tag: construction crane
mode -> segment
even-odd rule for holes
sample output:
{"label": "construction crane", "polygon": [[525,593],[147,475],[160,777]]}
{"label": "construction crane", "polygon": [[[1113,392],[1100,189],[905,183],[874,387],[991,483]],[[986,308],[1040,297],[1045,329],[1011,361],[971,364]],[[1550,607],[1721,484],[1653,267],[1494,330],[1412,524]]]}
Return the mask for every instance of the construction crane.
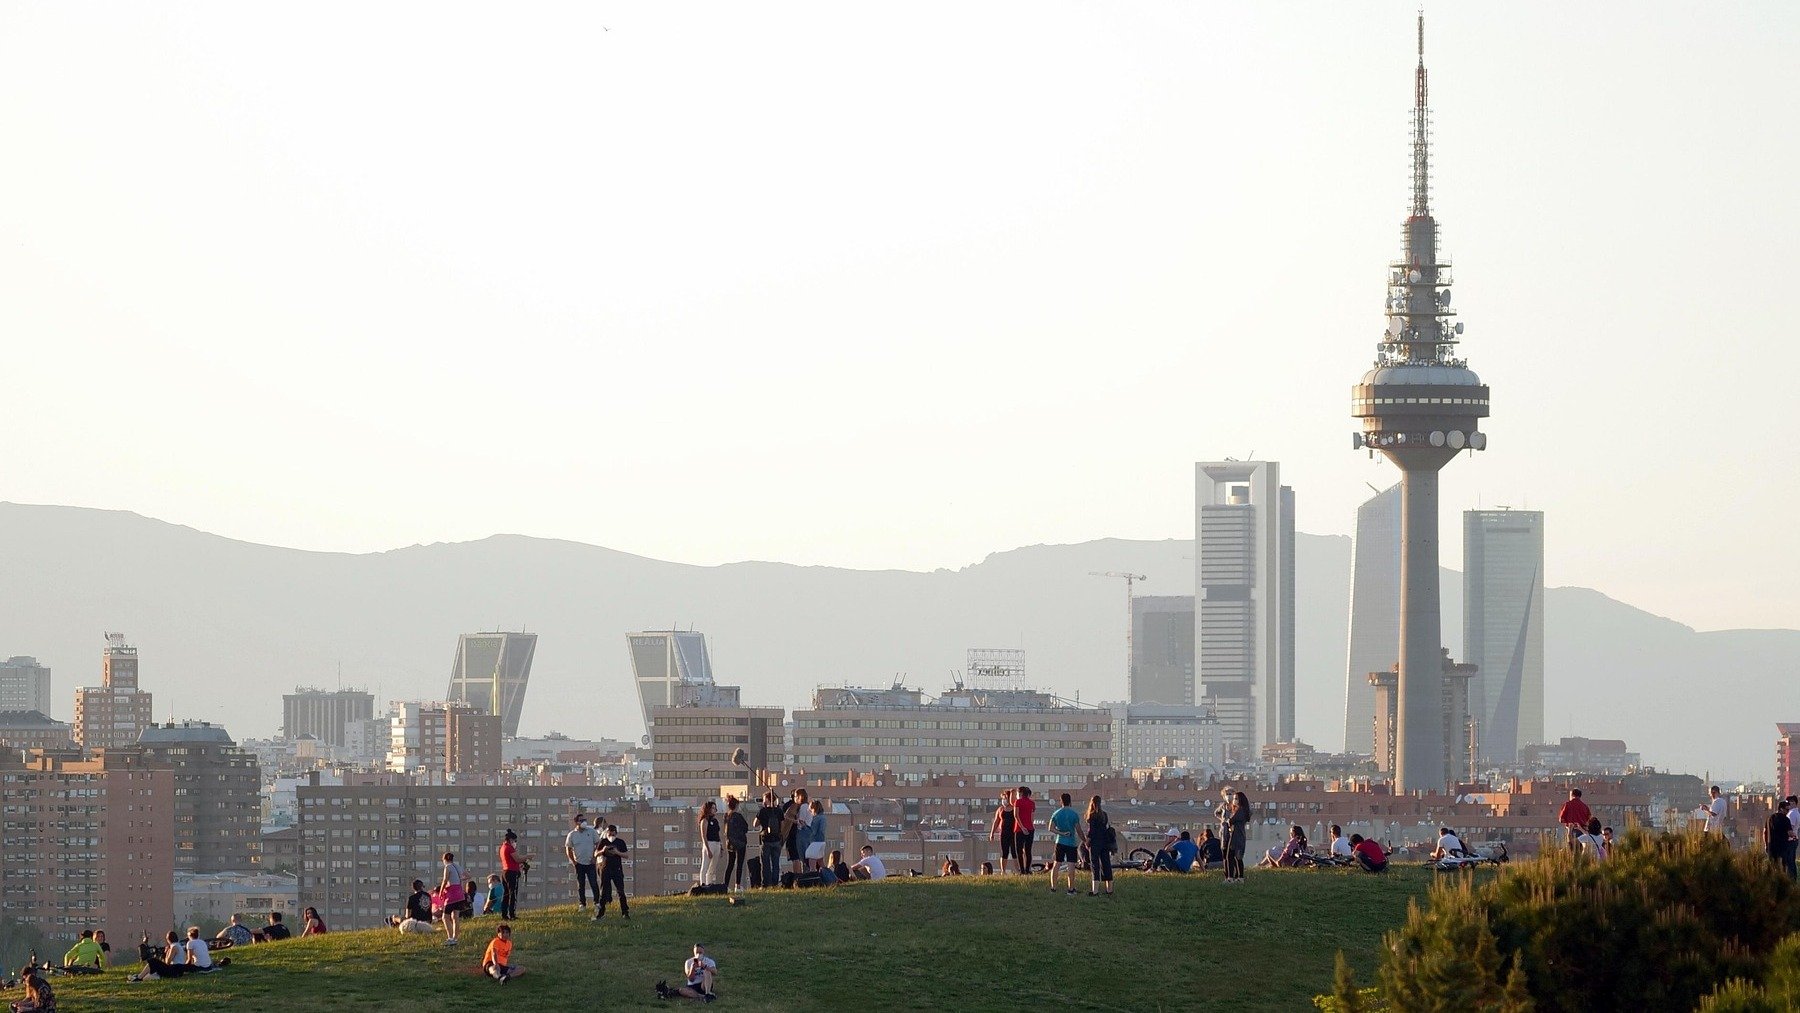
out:
{"label": "construction crane", "polygon": [[1117,571],[1100,572],[1091,570],[1088,575],[1124,579],[1127,588],[1125,641],[1126,649],[1126,691],[1129,696],[1131,668],[1133,660],[1133,640],[1134,612],[1133,605],[1135,582],[1148,580],[1146,575]]}

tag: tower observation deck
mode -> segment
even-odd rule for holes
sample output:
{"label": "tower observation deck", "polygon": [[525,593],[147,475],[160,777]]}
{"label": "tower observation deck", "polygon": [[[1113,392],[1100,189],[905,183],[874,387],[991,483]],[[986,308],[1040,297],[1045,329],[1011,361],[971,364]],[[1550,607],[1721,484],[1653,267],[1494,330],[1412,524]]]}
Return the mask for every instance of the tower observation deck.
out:
{"label": "tower observation deck", "polygon": [[1372,367],[1352,389],[1352,414],[1363,427],[1353,435],[1353,447],[1381,453],[1401,470],[1401,590],[1397,723],[1394,781],[1396,791],[1435,790],[1447,784],[1442,713],[1442,635],[1438,559],[1438,470],[1464,450],[1485,450],[1486,440],[1478,422],[1489,415],[1489,390],[1456,351],[1463,327],[1451,309],[1451,268],[1438,249],[1438,228],[1430,209],[1430,120],[1421,15],[1418,22],[1418,60],[1412,121],[1412,191],[1410,212],[1403,229],[1403,257],[1390,265],[1386,304],[1387,323]]}

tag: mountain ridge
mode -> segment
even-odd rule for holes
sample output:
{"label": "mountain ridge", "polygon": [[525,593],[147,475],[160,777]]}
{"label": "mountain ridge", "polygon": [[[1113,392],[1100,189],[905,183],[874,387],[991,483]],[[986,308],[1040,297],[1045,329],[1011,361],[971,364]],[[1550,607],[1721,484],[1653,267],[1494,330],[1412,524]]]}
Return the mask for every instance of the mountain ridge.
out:
{"label": "mountain ridge", "polygon": [[[816,684],[908,682],[933,691],[945,685],[971,647],[1024,647],[1033,683],[1089,702],[1125,695],[1125,597],[1121,584],[1089,573],[1122,570],[1145,574],[1144,594],[1192,594],[1192,540],[1105,539],[998,550],[955,570],[862,570],[754,559],[711,565],[671,562],[577,541],[501,533],[470,541],[425,543],[365,553],[296,549],[240,540],[126,511],[0,503],[0,567],[16,578],[0,586],[0,655],[33,654],[54,669],[55,714],[70,715],[74,685],[97,683],[101,630],[123,630],[143,651],[143,684],[156,695],[156,715],[216,720],[238,737],[264,737],[280,723],[280,695],[294,685],[333,685],[339,676],[378,692],[382,700],[442,696],[458,632],[524,625],[542,637],[522,728],[634,738],[643,732],[622,637],[630,630],[690,626],[708,633],[720,681],[742,684],[746,700],[802,707]],[[1745,735],[1738,701],[1792,699],[1800,664],[1800,630],[1696,630],[1586,587],[1547,589],[1547,732],[1624,738],[1651,763],[1767,779],[1770,729]],[[1300,737],[1329,750],[1342,744],[1350,538],[1299,534],[1297,538],[1297,720]],[[1461,575],[1445,569],[1446,643],[1460,647]],[[1688,721],[1667,713],[1671,694],[1709,694]]]}

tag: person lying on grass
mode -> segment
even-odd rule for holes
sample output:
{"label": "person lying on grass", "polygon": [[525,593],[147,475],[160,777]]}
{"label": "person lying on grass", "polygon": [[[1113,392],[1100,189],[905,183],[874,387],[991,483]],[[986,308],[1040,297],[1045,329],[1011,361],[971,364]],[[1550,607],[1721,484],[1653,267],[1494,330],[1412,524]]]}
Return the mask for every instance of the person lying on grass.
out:
{"label": "person lying on grass", "polygon": [[696,943],[693,948],[693,955],[684,964],[685,985],[670,989],[665,981],[659,981],[656,986],[658,997],[664,999],[679,997],[690,998],[710,1003],[716,1000],[713,988],[717,973],[717,963],[706,954],[704,945]]}
{"label": "person lying on grass", "polygon": [[525,970],[512,962],[511,925],[503,923],[497,928],[495,937],[489,943],[484,953],[481,968],[484,974],[504,984],[515,978],[522,976]]}

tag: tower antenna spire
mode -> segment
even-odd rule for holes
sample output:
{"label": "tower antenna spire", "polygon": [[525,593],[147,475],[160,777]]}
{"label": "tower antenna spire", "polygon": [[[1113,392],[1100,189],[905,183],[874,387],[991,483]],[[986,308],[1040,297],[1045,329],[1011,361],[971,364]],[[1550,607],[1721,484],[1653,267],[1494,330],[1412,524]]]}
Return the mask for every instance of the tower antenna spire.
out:
{"label": "tower antenna spire", "polygon": [[1417,20],[1417,37],[1418,63],[1415,74],[1415,107],[1413,113],[1413,196],[1411,214],[1417,216],[1429,216],[1429,135],[1428,74],[1423,59],[1424,31],[1424,17],[1421,10]]}

